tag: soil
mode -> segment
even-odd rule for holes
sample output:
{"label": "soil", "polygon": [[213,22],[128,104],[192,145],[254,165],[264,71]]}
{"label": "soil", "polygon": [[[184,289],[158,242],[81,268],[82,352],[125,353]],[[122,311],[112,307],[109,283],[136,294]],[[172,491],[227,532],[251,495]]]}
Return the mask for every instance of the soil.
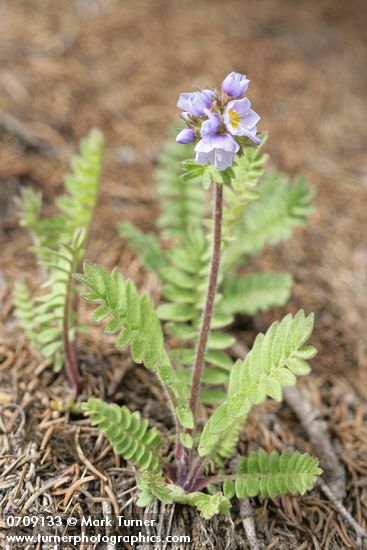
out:
{"label": "soil", "polygon": [[[178,93],[202,85],[218,85],[226,73],[236,69],[250,76],[249,96],[262,118],[261,129],[271,132],[267,147],[273,165],[292,174],[303,173],[317,189],[316,208],[308,227],[298,231],[291,241],[266,251],[251,265],[251,269],[287,269],[296,279],[292,300],[283,310],[271,310],[236,330],[251,345],[256,330],[265,328],[274,320],[300,307],[317,314],[313,343],[319,350],[311,375],[301,383],[302,392],[327,423],[333,447],[346,471],[346,495],[342,503],[363,529],[367,527],[367,367],[366,354],[367,256],[366,248],[367,166],[365,154],[367,131],[365,122],[367,79],[365,68],[367,8],[363,1],[322,0],[299,3],[288,0],[214,0],[173,2],[168,0],[76,0],[32,2],[17,0],[0,5],[0,133],[2,141],[0,153],[0,262],[0,509],[3,515],[21,513],[91,513],[93,508],[107,514],[122,509],[125,516],[139,517],[143,514],[134,506],[134,475],[76,409],[61,408],[73,396],[63,378],[45,369],[38,354],[30,349],[14,320],[11,294],[15,279],[23,276],[33,286],[39,281],[28,235],[19,227],[12,198],[27,184],[44,192],[46,214],[51,211],[54,197],[60,192],[71,154],[92,125],[105,131],[107,146],[103,183],[89,258],[101,261],[109,268],[117,265],[157,298],[157,284],[117,235],[116,222],[125,218],[150,231],[158,211],[152,175],[167,127],[178,120],[175,106]],[[318,486],[303,498],[251,499],[258,539],[264,549],[334,549],[367,547]],[[171,429],[164,412],[164,399],[150,375],[114,348],[112,342],[98,331],[83,337],[80,356],[86,395],[95,395],[140,409],[163,429]],[[203,522],[193,510],[178,507],[162,510],[161,532],[191,535],[192,541],[186,548],[250,548],[236,502],[229,517]],[[317,453],[289,405],[269,402],[253,411],[244,431],[239,450],[296,448]],[[2,542],[8,529],[0,518]]]}

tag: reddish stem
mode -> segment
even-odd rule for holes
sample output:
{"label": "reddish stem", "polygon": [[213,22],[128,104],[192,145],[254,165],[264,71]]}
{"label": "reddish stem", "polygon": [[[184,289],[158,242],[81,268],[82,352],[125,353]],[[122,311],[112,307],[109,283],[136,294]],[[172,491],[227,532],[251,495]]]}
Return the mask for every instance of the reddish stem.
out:
{"label": "reddish stem", "polygon": [[207,457],[200,457],[192,466],[187,475],[184,483],[184,487],[187,491],[191,491],[195,486],[196,488],[196,481],[203,471],[205,467],[207,459]]}
{"label": "reddish stem", "polygon": [[208,339],[213,312],[218,280],[218,276],[220,260],[222,215],[223,207],[223,192],[222,185],[215,185],[215,200],[213,216],[214,222],[213,246],[210,270],[206,299],[199,336],[197,351],[193,369],[194,371],[192,381],[191,390],[190,407],[194,417],[194,425],[195,427],[198,411],[199,398],[201,387],[201,381]]}
{"label": "reddish stem", "polygon": [[[222,219],[223,215],[223,186],[215,184],[215,197],[213,213],[214,228],[213,233],[213,243],[210,270],[206,298],[202,318],[193,370],[193,375],[191,389],[190,408],[192,412],[194,420],[194,426],[193,430],[188,430],[194,440],[195,436],[200,394],[202,382],[202,374],[205,361],[205,356],[214,308],[214,304],[217,290],[221,248]],[[186,489],[192,486],[205,465],[205,458],[201,458],[194,462],[194,450],[192,449],[189,455],[187,470],[183,484]]]}

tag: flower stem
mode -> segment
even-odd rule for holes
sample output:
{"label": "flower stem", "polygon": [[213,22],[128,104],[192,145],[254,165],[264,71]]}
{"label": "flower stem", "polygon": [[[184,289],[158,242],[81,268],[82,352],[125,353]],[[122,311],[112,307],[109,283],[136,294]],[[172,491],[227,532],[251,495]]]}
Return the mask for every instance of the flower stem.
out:
{"label": "flower stem", "polygon": [[199,398],[201,387],[201,381],[208,339],[213,312],[218,280],[218,276],[220,260],[223,204],[223,190],[222,185],[215,184],[215,199],[213,215],[214,225],[212,254],[209,278],[205,304],[202,319],[195,361],[193,368],[193,375],[191,389],[190,407],[193,414],[195,427],[198,412]]}

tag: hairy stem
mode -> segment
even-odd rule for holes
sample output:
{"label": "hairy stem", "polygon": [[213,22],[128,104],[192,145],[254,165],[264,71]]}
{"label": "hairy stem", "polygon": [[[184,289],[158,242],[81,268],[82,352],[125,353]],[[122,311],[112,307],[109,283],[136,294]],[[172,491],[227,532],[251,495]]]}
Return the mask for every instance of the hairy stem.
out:
{"label": "hairy stem", "polygon": [[[220,260],[223,207],[223,187],[214,183],[215,191],[215,196],[213,212],[213,220],[214,224],[213,235],[213,243],[210,270],[206,298],[202,318],[193,370],[193,375],[191,389],[190,408],[192,412],[194,420],[194,427],[191,434],[194,441],[195,435],[199,402],[202,380],[202,374],[205,361],[205,356],[214,308],[214,303],[217,289]],[[200,459],[194,463],[194,450],[192,449],[189,455],[188,466],[183,486],[188,487],[192,486],[203,468],[203,461]]]}
{"label": "hairy stem", "polygon": [[215,185],[215,199],[213,215],[214,225],[212,254],[208,286],[205,304],[202,319],[195,361],[193,367],[193,375],[191,389],[190,407],[194,418],[194,427],[197,418],[199,398],[201,387],[201,381],[208,339],[214,306],[214,302],[217,288],[221,246],[222,213],[223,209],[223,189],[221,185]]}

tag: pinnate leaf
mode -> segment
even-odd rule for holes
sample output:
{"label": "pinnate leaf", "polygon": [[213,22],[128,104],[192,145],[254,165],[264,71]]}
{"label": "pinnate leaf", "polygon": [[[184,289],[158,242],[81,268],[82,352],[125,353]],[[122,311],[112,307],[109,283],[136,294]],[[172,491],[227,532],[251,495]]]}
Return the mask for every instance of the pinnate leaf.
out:
{"label": "pinnate leaf", "polygon": [[158,474],[161,470],[158,451],[161,445],[161,438],[160,434],[156,428],[149,428],[147,421],[141,419],[138,412],[131,413],[127,406],[121,407],[115,404],[108,404],[99,399],[91,398],[83,405],[84,412],[91,418],[92,423],[109,438],[116,454],[121,454],[123,458],[131,462],[142,470],[149,470]]}
{"label": "pinnate leaf", "polygon": [[226,496],[230,498],[235,495],[240,499],[257,496],[266,497],[275,497],[290,493],[294,495],[300,494],[302,495],[313,488],[317,478],[322,472],[319,466],[318,459],[311,456],[307,453],[303,454],[298,451],[291,453],[286,451],[280,454],[275,451],[269,454],[262,450],[258,452],[253,452],[246,458],[241,457],[236,481],[226,480],[223,489]]}

